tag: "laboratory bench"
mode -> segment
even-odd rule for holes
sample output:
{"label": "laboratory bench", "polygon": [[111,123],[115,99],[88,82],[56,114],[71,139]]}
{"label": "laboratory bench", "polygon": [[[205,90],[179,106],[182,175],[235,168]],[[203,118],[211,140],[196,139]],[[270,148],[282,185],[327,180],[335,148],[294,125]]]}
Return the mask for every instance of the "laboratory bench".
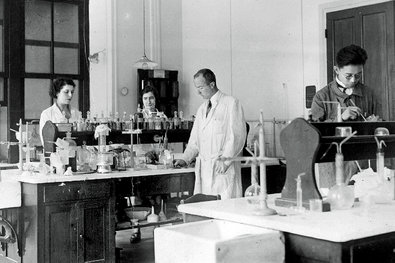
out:
{"label": "laboratory bench", "polygon": [[285,256],[286,262],[328,262],[332,263],[345,262],[353,263],[360,262],[395,262],[395,205],[395,201],[383,204],[372,204],[367,207],[356,202],[353,208],[346,210],[337,210],[329,212],[314,212],[307,210],[301,212],[295,209],[275,205],[274,201],[280,194],[271,194],[268,199],[268,206],[276,210],[278,214],[267,216],[255,215],[253,206],[248,202],[248,198],[241,198],[179,205],[178,210],[183,213],[230,221],[260,227],[283,232],[285,243]]}
{"label": "laboratory bench", "polygon": [[[55,257],[57,262],[115,262],[115,242],[114,233],[134,227],[129,220],[119,220],[117,213],[118,206],[117,202],[132,194],[131,187],[136,186],[141,196],[167,195],[171,193],[179,193],[175,199],[185,198],[192,194],[195,180],[194,168],[155,169],[116,171],[102,174],[96,173],[79,174],[71,176],[47,175],[36,173],[22,172],[16,169],[1,170],[2,183],[10,181],[11,176],[19,192],[15,194],[15,200],[19,196],[20,202],[7,208],[0,209],[0,217],[8,220],[15,230],[17,241],[13,243],[4,243],[1,239],[0,262],[14,262],[6,261],[11,259],[17,262],[51,262]],[[279,192],[285,179],[280,180],[276,174],[280,168],[278,161],[268,165],[268,181],[273,181],[272,192]],[[140,222],[138,227],[142,227],[181,222],[182,218],[176,209],[169,210],[168,220],[156,223]],[[243,191],[251,183],[250,167],[245,165],[242,167]]]}
{"label": "laboratory bench", "polygon": [[[20,184],[19,195],[22,202],[18,205],[12,205],[8,208],[0,209],[0,226],[5,226],[8,222],[13,230],[0,236],[0,262],[99,262],[115,262],[115,234],[117,229],[116,208],[117,185],[137,178],[144,182],[155,182],[156,186],[146,190],[145,194],[162,194],[170,192],[187,192],[192,194],[194,182],[194,168],[179,168],[181,169],[132,170],[102,174],[92,173],[69,176],[45,175],[37,173],[22,172],[17,170],[1,170],[1,176],[4,182],[8,182],[11,175]],[[7,242],[6,235],[13,237],[13,242]],[[119,227],[118,231],[129,227]],[[167,221],[162,223],[172,223]]]}

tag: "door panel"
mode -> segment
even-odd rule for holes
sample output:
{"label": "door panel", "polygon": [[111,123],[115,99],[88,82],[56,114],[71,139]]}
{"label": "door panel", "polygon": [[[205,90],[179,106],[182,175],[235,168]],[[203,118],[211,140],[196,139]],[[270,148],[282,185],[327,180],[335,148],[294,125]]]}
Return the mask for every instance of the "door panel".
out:
{"label": "door panel", "polygon": [[389,99],[387,85],[387,65],[386,30],[387,32],[385,14],[381,13],[377,13],[373,14],[361,14],[362,30],[362,34],[361,39],[362,45],[368,53],[368,59],[366,64],[364,67],[364,82],[373,92],[378,100],[381,101],[381,105],[378,109],[377,114],[388,120],[389,113],[388,111]]}
{"label": "door panel", "polygon": [[109,217],[108,200],[99,201],[93,201],[84,202],[83,206],[80,211],[81,225],[79,236],[78,262],[108,262],[109,258],[108,251],[110,249],[105,241],[109,239]]}
{"label": "door panel", "polygon": [[78,229],[76,208],[74,206],[64,203],[47,206],[45,208],[45,227],[44,262],[48,262],[65,263],[74,262],[77,255],[76,241],[77,239],[77,227]]}
{"label": "door panel", "polygon": [[345,10],[326,14],[327,15],[327,69],[328,83],[334,79],[334,74],[333,67],[335,64],[335,57],[338,50],[345,46],[355,43],[356,19],[355,17],[356,15],[354,10]]}

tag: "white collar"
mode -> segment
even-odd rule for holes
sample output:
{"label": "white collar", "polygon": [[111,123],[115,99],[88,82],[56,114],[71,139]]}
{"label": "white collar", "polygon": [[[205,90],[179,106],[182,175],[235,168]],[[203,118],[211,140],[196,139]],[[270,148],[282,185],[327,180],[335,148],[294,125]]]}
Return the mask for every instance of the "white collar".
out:
{"label": "white collar", "polygon": [[217,104],[219,97],[219,95],[220,93],[218,89],[217,91],[207,102],[208,104],[208,101],[211,101],[212,107],[216,104]]}
{"label": "white collar", "polygon": [[340,91],[346,93],[344,94],[351,95],[353,92],[353,88],[346,88],[344,84],[339,80],[338,76],[336,76],[336,81],[338,85],[338,87]]}

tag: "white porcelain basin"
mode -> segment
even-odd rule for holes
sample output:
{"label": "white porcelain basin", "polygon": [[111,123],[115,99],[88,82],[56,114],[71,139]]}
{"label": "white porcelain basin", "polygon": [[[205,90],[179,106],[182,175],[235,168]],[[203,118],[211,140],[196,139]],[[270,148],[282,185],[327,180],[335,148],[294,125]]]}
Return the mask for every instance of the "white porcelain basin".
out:
{"label": "white porcelain basin", "polygon": [[11,208],[16,207],[20,207],[22,199],[21,192],[21,183],[15,179],[20,174],[20,170],[11,169],[13,170],[0,170],[0,209]]}
{"label": "white porcelain basin", "polygon": [[155,258],[155,262],[159,263],[168,262],[224,262],[283,262],[285,253],[284,245],[280,238],[281,232],[222,220],[206,220],[196,222],[164,227],[156,228],[154,234]]}

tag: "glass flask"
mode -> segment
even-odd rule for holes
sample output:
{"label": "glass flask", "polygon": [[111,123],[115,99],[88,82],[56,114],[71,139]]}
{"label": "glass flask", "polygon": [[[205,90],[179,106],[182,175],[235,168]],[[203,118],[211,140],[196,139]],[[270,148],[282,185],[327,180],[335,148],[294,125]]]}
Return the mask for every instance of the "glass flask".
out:
{"label": "glass flask", "polygon": [[258,183],[254,182],[256,183],[251,184],[246,190],[244,194],[244,197],[248,199],[247,200],[248,204],[254,206],[258,206],[259,204],[260,199],[259,198],[261,190],[261,188]]}
{"label": "glass flask", "polygon": [[345,185],[344,180],[344,170],[343,163],[344,157],[342,153],[336,153],[335,161],[336,171],[336,185],[330,188],[327,197],[330,204],[331,210],[335,210],[348,209],[352,207],[354,203],[354,191],[352,186]]}

